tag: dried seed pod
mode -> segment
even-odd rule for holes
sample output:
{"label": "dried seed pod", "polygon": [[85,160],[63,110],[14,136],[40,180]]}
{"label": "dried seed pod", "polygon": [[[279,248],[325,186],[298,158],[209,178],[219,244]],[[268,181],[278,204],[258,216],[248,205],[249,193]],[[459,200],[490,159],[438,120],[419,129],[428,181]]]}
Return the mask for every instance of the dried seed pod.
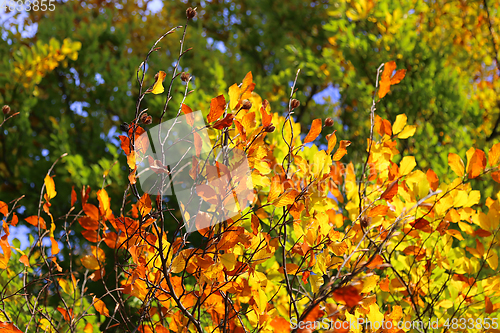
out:
{"label": "dried seed pod", "polygon": [[186,18],[187,16],[188,20],[190,20],[197,16],[197,14],[196,9],[194,9],[191,7],[189,7],[186,11]]}
{"label": "dried seed pod", "polygon": [[189,80],[191,76],[189,73],[183,72],[182,71],[181,77],[180,75],[182,81],[185,82],[189,81]]}
{"label": "dried seed pod", "polygon": [[267,126],[264,129],[265,132],[274,132],[275,128],[276,127],[271,124]]}
{"label": "dried seed pod", "polygon": [[129,128],[129,125],[125,122],[120,125],[120,129],[125,132],[128,132]]}
{"label": "dried seed pod", "polygon": [[143,120],[143,124],[148,125],[150,125],[152,122],[152,117],[148,115],[147,115],[145,119]]}
{"label": "dried seed pod", "polygon": [[328,127],[329,127],[333,126],[334,122],[335,121],[331,118],[329,117],[325,119],[325,126]]}
{"label": "dried seed pod", "polygon": [[295,109],[300,106],[300,101],[299,101],[296,99],[292,99],[291,102],[291,108],[292,110]]}
{"label": "dried seed pod", "polygon": [[252,105],[252,102],[248,100],[246,100],[243,102],[242,109],[249,110],[247,109],[251,109]]}
{"label": "dried seed pod", "polygon": [[4,115],[8,115],[6,114],[10,113],[11,109],[10,106],[6,105],[5,104],[2,108],[2,111]]}
{"label": "dried seed pod", "polygon": [[366,216],[362,216],[360,220],[360,223],[364,230],[365,229],[371,224],[371,217]]}

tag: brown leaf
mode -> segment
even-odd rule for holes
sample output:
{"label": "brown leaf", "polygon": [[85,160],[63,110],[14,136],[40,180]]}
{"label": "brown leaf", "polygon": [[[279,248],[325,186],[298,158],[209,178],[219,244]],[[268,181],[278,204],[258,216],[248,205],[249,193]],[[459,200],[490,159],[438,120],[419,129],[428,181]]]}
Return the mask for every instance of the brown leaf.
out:
{"label": "brown leaf", "polygon": [[392,200],[393,197],[397,194],[398,190],[398,178],[391,183],[381,196],[382,199],[387,200]]}
{"label": "brown leaf", "polygon": [[333,297],[337,302],[341,302],[345,303],[348,307],[352,307],[356,305],[360,302],[362,298],[359,292],[355,287],[351,286],[347,286],[336,290],[333,293]]}

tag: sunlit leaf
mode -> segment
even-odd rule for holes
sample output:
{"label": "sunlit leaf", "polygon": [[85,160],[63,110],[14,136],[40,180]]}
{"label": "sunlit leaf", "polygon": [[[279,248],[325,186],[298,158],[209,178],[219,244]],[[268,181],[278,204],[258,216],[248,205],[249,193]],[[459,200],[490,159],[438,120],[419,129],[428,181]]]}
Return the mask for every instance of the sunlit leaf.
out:
{"label": "sunlit leaf", "polygon": [[47,195],[48,199],[49,200],[55,197],[57,193],[55,189],[55,184],[53,178],[51,177],[47,174],[44,180]]}
{"label": "sunlit leaf", "polygon": [[448,156],[448,164],[451,168],[459,177],[463,177],[464,175],[464,169],[465,167],[461,157],[454,153],[449,153]]}
{"label": "sunlit leaf", "polygon": [[314,119],[312,123],[311,127],[308,134],[307,135],[304,140],[304,144],[307,143],[314,141],[321,132],[322,128],[322,120],[320,119]]}
{"label": "sunlit leaf", "polygon": [[208,122],[210,123],[215,121],[224,113],[226,104],[225,98],[222,94],[211,100],[210,109],[210,111],[208,115]]}
{"label": "sunlit leaf", "polygon": [[404,114],[399,114],[396,118],[396,119],[392,126],[392,131],[394,135],[395,135],[401,132],[405,126],[407,121],[407,116]]}
{"label": "sunlit leaf", "polygon": [[150,92],[154,94],[160,94],[164,92],[163,82],[166,76],[166,73],[163,71],[159,71],[155,76],[155,82],[152,88],[147,90],[146,92]]}
{"label": "sunlit leaf", "polygon": [[106,306],[103,301],[94,297],[93,304],[96,310],[102,315],[109,317],[109,312]]}

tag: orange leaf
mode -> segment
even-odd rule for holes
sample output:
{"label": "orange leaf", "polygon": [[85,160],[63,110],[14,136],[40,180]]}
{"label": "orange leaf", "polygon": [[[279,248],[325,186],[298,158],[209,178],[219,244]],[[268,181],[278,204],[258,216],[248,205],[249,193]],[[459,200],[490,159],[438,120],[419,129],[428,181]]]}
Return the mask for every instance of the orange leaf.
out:
{"label": "orange leaf", "polygon": [[221,130],[221,129],[226,128],[232,125],[234,116],[233,114],[227,114],[223,119],[218,121],[214,123],[213,128]]}
{"label": "orange leaf", "polygon": [[216,120],[223,114],[225,109],[226,103],[225,99],[223,95],[219,95],[211,100],[210,109],[210,111],[208,115],[208,122],[210,123]]}
{"label": "orange leaf", "polygon": [[59,253],[60,252],[58,244],[54,237],[50,237],[51,243],[51,255],[53,256]]}
{"label": "orange leaf", "polygon": [[295,190],[290,190],[287,192],[276,201],[274,202],[273,206],[278,208],[281,207],[293,204],[298,194],[299,193]]}
{"label": "orange leaf", "polygon": [[256,215],[252,215],[251,218],[251,225],[252,231],[254,235],[257,235],[259,231],[260,223],[259,219]]}
{"label": "orange leaf", "polygon": [[213,188],[208,185],[204,184],[203,184],[196,186],[196,191],[199,196],[205,201],[216,204],[217,202],[216,198],[217,194]]}
{"label": "orange leaf", "polygon": [[489,151],[488,157],[490,166],[496,166],[498,163],[500,156],[500,143],[498,143],[491,147],[491,148]]}
{"label": "orange leaf", "polygon": [[272,178],[272,181],[270,189],[268,196],[268,203],[270,203],[277,199],[279,196],[284,190],[283,185],[278,175],[277,175]]}
{"label": "orange leaf", "polygon": [[16,213],[14,212],[11,220],[11,224],[12,226],[16,226],[18,222],[18,218]]}
{"label": "orange leaf", "polygon": [[348,286],[348,287],[339,288],[333,292],[333,297],[337,302],[341,302],[345,303],[348,307],[352,307],[356,305],[360,302],[362,298],[359,292],[356,288],[352,286]]}
{"label": "orange leaf", "polygon": [[98,235],[97,231],[93,230],[85,230],[83,231],[82,232],[82,236],[86,239],[91,242],[95,242],[95,243],[99,241],[100,239],[99,235]]}
{"label": "orange leaf", "polygon": [[387,212],[389,208],[389,207],[383,205],[379,205],[374,208],[370,210],[367,214],[370,217],[372,217],[380,215],[385,215]]}
{"label": "orange leaf", "polygon": [[136,184],[136,178],[135,176],[137,168],[137,164],[134,169],[134,170],[131,171],[128,177],[129,182],[133,185]]}
{"label": "orange leaf", "polygon": [[493,313],[495,311],[492,303],[489,297],[487,296],[485,296],[485,312],[489,314]]}
{"label": "orange leaf", "polygon": [[194,139],[194,143],[196,155],[199,158],[202,151],[202,147],[203,143],[201,136],[196,132],[194,132],[193,135]]}
{"label": "orange leaf", "polygon": [[164,90],[163,84],[162,84],[166,76],[166,73],[163,71],[159,71],[155,76],[155,82],[152,88],[148,89],[146,92],[146,93],[150,92],[154,94],[160,94],[165,91]]}
{"label": "orange leaf", "polygon": [[269,325],[272,327],[274,332],[284,333],[288,333],[291,332],[290,323],[285,319],[281,317],[276,317],[272,319]]}
{"label": "orange leaf", "polygon": [[0,202],[0,213],[4,215],[5,216],[9,215],[8,214],[8,206],[5,202],[1,201]]}
{"label": "orange leaf", "polygon": [[347,147],[352,143],[349,141],[345,140],[341,140],[339,146],[339,147],[332,157],[332,161],[339,161],[343,156],[347,154],[346,146]]}
{"label": "orange leaf", "polygon": [[391,77],[390,84],[393,85],[398,84],[404,78],[406,73],[406,69],[402,69],[398,70],[392,78]]}
{"label": "orange leaf", "polygon": [[0,322],[0,332],[3,333],[24,333],[20,330],[13,324],[12,323]]}
{"label": "orange leaf", "polygon": [[69,313],[67,310],[61,307],[57,307],[57,310],[62,314],[65,321],[70,322],[72,318],[72,309],[70,309]]}
{"label": "orange leaf", "polygon": [[381,196],[382,199],[386,200],[390,200],[397,194],[398,190],[398,180],[396,179],[391,183]]}
{"label": "orange leaf", "polygon": [[96,310],[102,315],[109,317],[109,312],[106,306],[103,301],[94,297],[94,300],[93,304]]}
{"label": "orange leaf", "polygon": [[191,108],[188,106],[184,104],[181,105],[181,110],[186,116],[186,120],[189,125],[192,126],[194,125],[194,117],[190,114],[193,112]]}
{"label": "orange leaf", "polygon": [[436,191],[439,185],[439,180],[436,174],[432,169],[428,169],[426,175],[430,186],[433,191]]}
{"label": "orange leaf", "polygon": [[241,99],[247,99],[251,97],[251,94],[254,89],[255,85],[256,84],[251,81],[253,81],[253,77],[251,72],[252,71],[248,72],[243,80],[241,88]]}
{"label": "orange leaf", "polygon": [[477,177],[483,172],[486,165],[486,158],[485,154],[482,150],[478,149],[473,150],[473,148],[471,148],[467,153],[468,161],[467,166],[468,178],[472,179]]}
{"label": "orange leaf", "polygon": [[262,117],[262,123],[263,127],[265,127],[271,124],[272,119],[272,115],[268,114],[265,109],[263,105],[260,109],[260,110]]}
{"label": "orange leaf", "polygon": [[27,256],[26,255],[22,255],[19,260],[22,263],[27,267],[30,267],[29,260]]}
{"label": "orange leaf", "polygon": [[380,288],[381,290],[386,292],[390,292],[389,286],[389,282],[390,282],[387,276],[381,283],[380,281]]}
{"label": "orange leaf", "polygon": [[90,217],[86,216],[85,216],[83,217],[82,217],[78,220],[80,224],[84,229],[89,230],[97,230],[99,227],[99,221]]}
{"label": "orange leaf", "polygon": [[432,232],[432,229],[429,222],[426,220],[422,218],[420,218],[415,221],[410,223],[410,225],[414,227],[415,229],[430,233]]}
{"label": "orange leaf", "polygon": [[335,135],[336,130],[335,129],[328,139],[328,143],[327,154],[330,154],[333,150],[335,146],[337,141],[336,134]]}
{"label": "orange leaf", "polygon": [[384,263],[384,262],[383,258],[379,255],[377,254],[374,258],[367,266],[367,267],[372,269],[376,268]]}
{"label": "orange leaf", "polygon": [[491,174],[492,178],[495,182],[500,183],[500,171],[495,171],[497,172],[494,172]]}
{"label": "orange leaf", "polygon": [[137,203],[137,206],[141,216],[144,216],[148,214],[152,209],[151,199],[150,198],[148,193],[145,193],[140,199]]}
{"label": "orange leaf", "polygon": [[314,119],[308,134],[307,135],[304,140],[304,144],[307,143],[314,141],[321,132],[322,128],[322,120],[320,119]]}
{"label": "orange leaf", "polygon": [[83,209],[87,216],[92,218],[93,219],[98,220],[99,218],[99,212],[98,208],[94,205],[90,204],[84,204],[83,207]]}
{"label": "orange leaf", "polygon": [[39,223],[42,229],[46,229],[46,225],[44,220],[41,216],[38,220],[38,216],[37,218],[36,214],[25,219],[25,221],[34,226],[38,227]]}
{"label": "orange leaf", "polygon": [[121,142],[121,147],[127,156],[128,155],[129,155],[131,150],[130,147],[130,139],[126,136],[124,136],[120,135],[119,138]]}
{"label": "orange leaf", "polygon": [[89,323],[88,322],[85,326],[84,331],[84,333],[93,333],[93,326]]}

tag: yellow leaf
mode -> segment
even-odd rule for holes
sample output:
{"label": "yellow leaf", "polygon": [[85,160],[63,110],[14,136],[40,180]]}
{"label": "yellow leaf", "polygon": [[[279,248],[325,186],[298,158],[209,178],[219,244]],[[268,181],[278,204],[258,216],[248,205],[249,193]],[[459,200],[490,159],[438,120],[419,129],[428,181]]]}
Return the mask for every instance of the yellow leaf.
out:
{"label": "yellow leaf", "polygon": [[378,285],[379,277],[378,275],[372,275],[370,276],[369,276],[363,280],[363,288],[361,292],[364,293],[368,293],[370,292]]}
{"label": "yellow leaf", "polygon": [[[106,217],[107,219],[111,216],[110,199],[105,189],[101,189],[97,192],[97,196],[99,203],[99,207],[101,215]],[[132,155],[131,153],[129,156]]]}
{"label": "yellow leaf", "polygon": [[402,176],[406,175],[412,171],[416,165],[415,158],[414,156],[406,156],[401,160],[400,165],[400,175]]}
{"label": "yellow leaf", "polygon": [[277,199],[284,189],[283,190],[283,185],[278,175],[277,175],[272,178],[272,180],[270,190],[268,196],[268,202],[270,203]]}
{"label": "yellow leaf", "polygon": [[322,128],[322,120],[320,119],[314,119],[312,123],[311,127],[308,134],[307,135],[304,140],[304,144],[307,143],[314,141],[321,132]]}
{"label": "yellow leaf", "polygon": [[95,295],[93,304],[96,310],[102,315],[109,317],[109,312],[105,304],[102,300],[98,299],[95,298]]}
{"label": "yellow leaf", "polygon": [[318,275],[312,275],[312,273],[309,277],[309,279],[311,286],[311,291],[314,293],[316,293],[324,283],[324,280],[322,276]]}
{"label": "yellow leaf", "polygon": [[231,110],[235,110],[239,103],[240,91],[240,89],[237,84],[233,84],[229,89],[228,93],[230,101],[230,108]]}
{"label": "yellow leaf", "polygon": [[130,169],[134,169],[136,164],[136,160],[135,151],[131,151],[129,155],[127,157],[127,163]]}
{"label": "yellow leaf", "polygon": [[47,174],[44,180],[47,195],[48,199],[49,200],[55,197],[57,193],[55,189],[55,184],[52,177],[51,177]]}
{"label": "yellow leaf", "polygon": [[463,162],[459,155],[458,155],[454,153],[449,153],[448,156],[448,163],[451,168],[459,177],[463,177],[464,175],[464,169],[465,167]]}
{"label": "yellow leaf", "polygon": [[384,314],[381,313],[379,307],[377,303],[374,303],[369,306],[369,312],[367,315],[368,320],[372,323],[383,323],[384,319]]}
{"label": "yellow leaf", "polygon": [[96,257],[92,255],[85,255],[81,260],[83,266],[90,270],[100,270],[99,263]]}
{"label": "yellow leaf", "polygon": [[236,257],[234,253],[225,253],[220,256],[222,264],[223,264],[226,269],[226,270],[231,271],[235,268],[236,262]]}
{"label": "yellow leaf", "polygon": [[488,256],[487,261],[490,267],[494,270],[496,270],[498,266],[498,256],[495,252],[491,251],[490,252]]}
{"label": "yellow leaf", "polygon": [[171,272],[174,273],[179,273],[183,271],[186,267],[186,264],[184,256],[181,253],[173,259],[172,264]]}
{"label": "yellow leaf", "polygon": [[163,71],[159,71],[155,76],[155,82],[152,88],[147,90],[147,92],[150,92],[154,94],[160,94],[164,92],[163,82],[166,76],[166,73]]}
{"label": "yellow leaf", "polygon": [[274,202],[273,206],[277,208],[278,208],[292,204],[295,202],[295,199],[297,195],[298,194],[296,190],[292,190],[287,192],[283,195],[276,201]]}
{"label": "yellow leaf", "polygon": [[405,114],[401,114],[397,116],[395,122],[394,122],[392,127],[392,131],[394,135],[398,134],[405,126],[407,122],[407,117]]}
{"label": "yellow leaf", "polygon": [[416,131],[417,126],[415,125],[408,125],[398,134],[398,138],[401,139],[405,139],[414,135]]}

